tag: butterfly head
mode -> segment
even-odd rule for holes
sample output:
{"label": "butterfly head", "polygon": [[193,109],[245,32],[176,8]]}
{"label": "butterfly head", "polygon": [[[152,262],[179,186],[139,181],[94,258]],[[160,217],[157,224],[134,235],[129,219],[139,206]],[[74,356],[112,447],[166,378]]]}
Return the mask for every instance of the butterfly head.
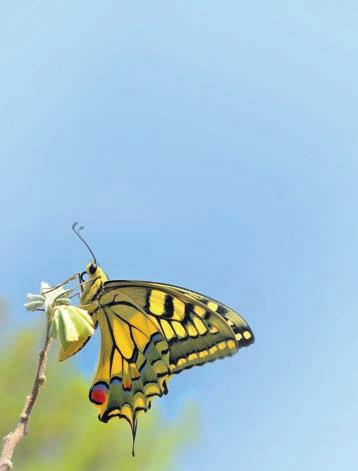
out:
{"label": "butterfly head", "polygon": [[105,274],[104,270],[95,263],[95,261],[90,261],[86,266],[85,270],[81,275],[81,281],[86,281],[86,280],[82,280],[82,277],[84,277],[88,280],[90,279],[94,280],[95,279],[99,279],[103,282],[102,283],[108,280],[108,276]]}
{"label": "butterfly head", "polygon": [[97,265],[93,260],[86,265],[85,271],[80,274],[81,288],[81,304],[87,304],[91,302],[96,299],[100,292],[102,286],[104,282],[108,280],[107,276],[103,269]]}
{"label": "butterfly head", "polygon": [[86,265],[85,272],[83,272],[90,276],[96,275],[96,272],[99,270],[101,270],[97,265],[95,261],[94,260],[90,262]]}

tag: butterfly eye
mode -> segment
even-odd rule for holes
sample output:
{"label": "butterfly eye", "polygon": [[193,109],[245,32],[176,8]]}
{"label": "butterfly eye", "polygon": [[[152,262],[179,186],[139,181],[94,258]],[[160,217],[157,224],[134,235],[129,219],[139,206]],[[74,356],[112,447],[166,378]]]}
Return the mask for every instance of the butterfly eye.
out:
{"label": "butterfly eye", "polygon": [[94,264],[91,264],[88,270],[91,275],[92,275],[96,272],[97,268],[97,265],[93,263]]}

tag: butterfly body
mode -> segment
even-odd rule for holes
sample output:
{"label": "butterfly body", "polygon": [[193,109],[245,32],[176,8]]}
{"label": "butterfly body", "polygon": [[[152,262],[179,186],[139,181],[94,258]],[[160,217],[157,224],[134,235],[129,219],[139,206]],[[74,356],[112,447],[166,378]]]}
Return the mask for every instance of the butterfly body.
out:
{"label": "butterfly body", "polygon": [[[229,307],[202,294],[173,285],[143,281],[109,280],[104,271],[93,262],[89,262],[82,276],[87,275],[87,280],[82,279],[80,301],[80,307],[88,311],[101,332],[101,347],[97,369],[88,398],[98,407],[99,419],[105,423],[113,417],[125,418],[131,426],[134,441],[139,413],[150,409],[152,399],[167,394],[169,377],[186,369],[232,355],[240,348],[251,344],[254,340],[254,335],[245,320]],[[75,353],[82,348],[88,339],[84,340],[76,344],[66,357]]]}

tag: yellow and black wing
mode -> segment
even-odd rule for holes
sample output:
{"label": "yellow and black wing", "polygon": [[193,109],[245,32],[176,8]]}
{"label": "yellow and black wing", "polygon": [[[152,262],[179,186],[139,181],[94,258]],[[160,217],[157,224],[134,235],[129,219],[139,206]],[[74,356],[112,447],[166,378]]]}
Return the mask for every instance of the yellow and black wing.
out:
{"label": "yellow and black wing", "polygon": [[[248,346],[254,342],[255,338],[253,333],[245,319],[230,307],[214,299],[197,292],[173,285],[155,283],[156,286],[168,287],[185,296],[190,305],[189,297],[191,297],[200,303],[204,304],[208,311],[213,311],[223,317],[227,323],[232,329],[234,333],[238,348]],[[207,312],[206,317],[210,316]]]}
{"label": "yellow and black wing", "polygon": [[254,340],[254,335],[243,317],[227,306],[213,299],[196,292],[172,285],[158,283],[138,281],[109,281],[104,284],[105,299],[111,302],[115,301],[116,292],[121,297],[125,297],[152,319],[156,321],[162,334],[168,342],[169,351],[170,373],[177,373],[187,368],[230,355],[236,352],[238,348],[251,344]]}
{"label": "yellow and black wing", "polygon": [[150,406],[152,398],[167,393],[167,382],[170,376],[185,369],[234,354],[241,347],[246,346],[254,341],[253,333],[244,319],[230,308],[212,299],[195,292],[171,285],[138,281],[109,281],[104,283],[103,289],[99,298],[98,321],[101,332],[101,351],[97,370],[89,398],[99,407],[99,419],[105,422],[116,416],[123,417],[130,423],[134,437],[136,432],[137,416],[140,411],[146,411]]}

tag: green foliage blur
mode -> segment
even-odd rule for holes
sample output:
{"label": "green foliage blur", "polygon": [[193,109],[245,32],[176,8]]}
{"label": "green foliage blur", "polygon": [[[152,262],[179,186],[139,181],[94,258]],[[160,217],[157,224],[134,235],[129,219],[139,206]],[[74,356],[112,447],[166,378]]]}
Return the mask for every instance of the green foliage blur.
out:
{"label": "green foliage blur", "polygon": [[[28,436],[19,443],[15,451],[13,459],[14,469],[20,471],[44,471],[50,469],[54,471],[109,470],[142,471],[179,469],[175,464],[178,454],[195,440],[196,419],[194,410],[190,408],[178,419],[169,423],[158,415],[158,407],[153,407],[149,413],[140,415],[136,443],[136,458],[131,457],[131,434],[128,424],[123,420],[114,419],[105,425],[96,418],[96,410],[88,400],[89,381],[81,375],[74,361],[70,360],[61,363],[57,361],[58,344],[54,343],[49,360],[46,374],[47,380],[41,390],[30,419]],[[32,386],[45,325],[45,321],[34,328],[29,328],[9,334],[6,328],[6,317],[3,311],[0,315],[0,379],[1,412],[0,425],[0,438],[15,428],[18,417],[22,410],[25,398]]]}

